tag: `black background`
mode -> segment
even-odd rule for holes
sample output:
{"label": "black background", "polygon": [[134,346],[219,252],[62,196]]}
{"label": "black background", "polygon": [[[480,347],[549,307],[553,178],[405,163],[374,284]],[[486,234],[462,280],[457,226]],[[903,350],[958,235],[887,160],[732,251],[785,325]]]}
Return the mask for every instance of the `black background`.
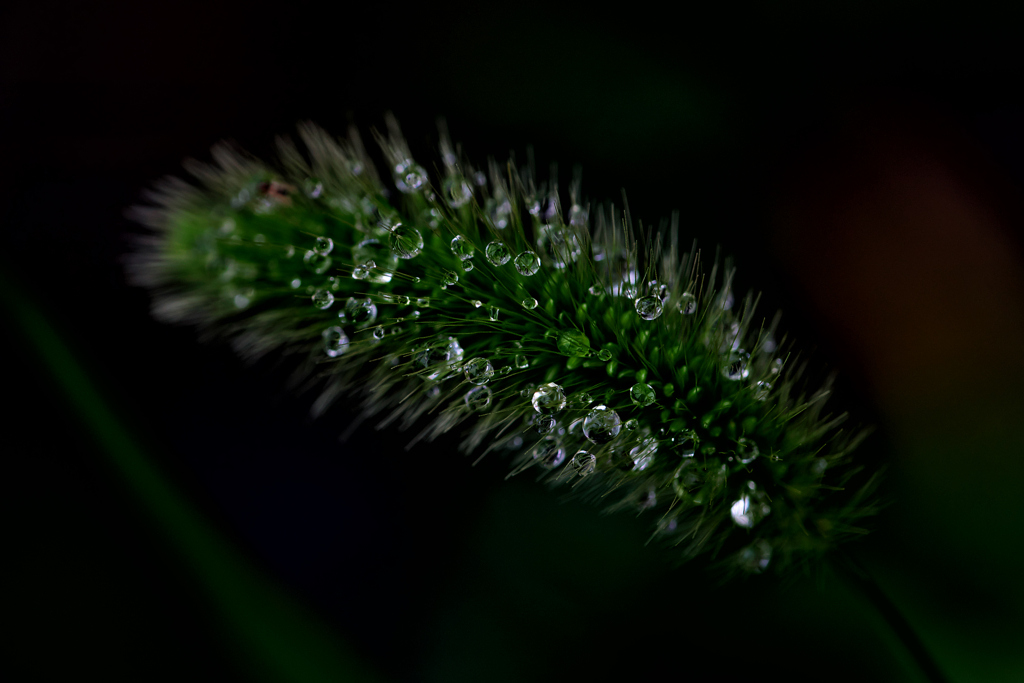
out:
{"label": "black background", "polygon": [[[503,482],[507,464],[493,457],[472,469],[450,440],[404,452],[407,436],[364,428],[344,445],[336,440],[350,416],[344,405],[314,423],[306,418],[310,397],[288,395],[284,370],[269,362],[247,369],[224,347],[198,345],[193,330],[162,327],[149,318],[147,293],[126,286],[119,260],[140,228],[122,217],[149,184],[224,138],[267,158],[274,139],[308,118],[339,134],[350,124],[381,127],[385,111],[395,112],[418,159],[434,159],[438,115],[475,160],[535,148],[540,169],[558,160],[563,185],[578,162],[588,197],[617,200],[625,186],[635,217],[654,224],[679,209],[684,230],[708,250],[720,245],[739,265],[738,287],[763,290],[766,312],[782,307],[788,330],[815,343],[819,366],[840,366],[839,399],[862,420],[883,423],[865,458],[878,462],[892,457],[885,419],[841,334],[818,315],[774,237],[788,182],[818,150],[866,120],[900,116],[951,131],[969,152],[968,175],[993,193],[1020,249],[1019,195],[1024,169],[1018,42],[1009,17],[980,10],[940,10],[923,3],[858,3],[827,10],[806,4],[683,8],[665,15],[628,8],[585,12],[540,4],[340,5],[185,3],[164,7],[127,3],[27,3],[5,11],[0,39],[3,269],[50,321],[151,458],[218,532],[389,680],[556,680],[676,677],[908,680],[914,673],[871,611],[829,578],[785,587],[759,580],[721,589],[695,568],[673,569],[665,552],[643,545],[647,521],[603,517],[524,481]],[[4,451],[5,554],[14,577],[4,590],[16,680],[66,680],[99,674],[106,680],[234,680],[246,677],[194,575],[109,465],[24,337],[5,325],[7,368]],[[942,582],[924,595],[946,619],[1008,634],[1021,606],[989,584],[980,597],[950,574],[964,592],[934,604]],[[865,550],[913,575],[943,568],[955,545],[898,553],[906,540],[890,530]],[[964,680],[1001,680],[1012,667],[977,670],[968,645],[945,661]],[[926,608],[916,617],[933,649],[947,648],[946,631],[929,631]],[[899,468],[887,493],[899,497]]]}

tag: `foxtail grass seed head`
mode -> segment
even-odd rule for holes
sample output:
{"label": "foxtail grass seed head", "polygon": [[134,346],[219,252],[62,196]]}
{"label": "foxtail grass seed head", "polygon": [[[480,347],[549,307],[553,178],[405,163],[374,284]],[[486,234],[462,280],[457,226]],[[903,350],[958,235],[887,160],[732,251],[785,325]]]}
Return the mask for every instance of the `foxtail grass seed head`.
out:
{"label": "foxtail grass seed head", "polygon": [[767,328],[755,314],[754,298],[733,295],[731,269],[702,262],[696,249],[681,250],[678,216],[660,236],[640,240],[627,210],[583,201],[578,181],[563,195],[554,178],[538,184],[535,171],[491,162],[483,171],[456,156],[448,139],[442,138],[442,176],[427,172],[438,165],[415,161],[394,120],[389,118],[387,135],[375,133],[386,165],[380,174],[355,130],[341,140],[308,123],[299,127],[305,152],[284,140],[274,167],[225,145],[213,149],[214,165],[189,164],[200,186],[173,179],[162,182],[153,195],[156,206],[135,207],[134,216],[156,231],[130,258],[129,274],[154,294],[153,314],[163,321],[198,325],[231,341],[239,354],[252,360],[272,352],[303,353],[306,373],[323,386],[314,414],[345,393],[381,428],[426,423],[414,443],[458,430],[465,453],[512,453],[512,474],[532,468],[553,485],[568,485],[572,493],[652,518],[653,536],[667,543],[685,560],[706,551],[725,569],[741,573],[781,570],[862,532],[858,522],[876,509],[868,494],[875,477],[858,478],[851,452],[865,433],[837,429],[843,419],[822,416],[828,386],[809,394],[802,392],[790,345],[775,342],[776,322]]}

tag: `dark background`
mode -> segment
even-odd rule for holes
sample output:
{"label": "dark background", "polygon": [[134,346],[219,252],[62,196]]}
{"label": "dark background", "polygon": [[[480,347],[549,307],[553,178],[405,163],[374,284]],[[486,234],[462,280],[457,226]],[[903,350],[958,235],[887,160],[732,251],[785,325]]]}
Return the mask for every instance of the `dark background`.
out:
{"label": "dark background", "polygon": [[[649,520],[604,516],[525,480],[504,482],[507,463],[493,457],[474,468],[446,440],[404,452],[407,436],[364,427],[344,445],[337,442],[351,411],[344,404],[314,423],[306,417],[312,397],[287,394],[285,369],[268,362],[248,369],[224,347],[198,345],[193,330],[162,327],[149,318],[147,293],[127,287],[119,260],[140,228],[122,217],[150,183],[224,138],[267,158],[274,139],[308,118],[339,134],[351,123],[381,127],[386,110],[396,113],[418,159],[434,159],[438,115],[474,160],[535,148],[539,169],[558,160],[563,187],[578,163],[588,198],[618,200],[625,186],[634,216],[654,225],[679,209],[685,234],[736,259],[739,289],[762,290],[765,316],[782,307],[785,328],[814,349],[816,368],[841,370],[834,407],[880,427],[863,450],[866,464],[892,464],[885,494],[892,502],[858,552],[954,681],[1009,681],[1023,678],[1021,558],[1022,404],[1024,114],[1018,36],[1009,14],[900,2],[816,8],[812,3],[684,7],[668,15],[624,7],[605,12],[562,9],[551,3],[337,6],[240,3],[64,3],[24,3],[6,11],[0,26],[1,266],[11,292],[43,313],[149,460],[275,595],[284,595],[348,657],[387,680],[438,681],[682,678],[905,681],[920,675],[875,611],[828,572],[782,584],[766,578],[720,587],[696,567],[673,568],[668,552],[644,546]],[[207,585],[94,438],[30,337],[5,313],[7,408],[2,438],[4,519],[6,662],[18,680],[247,680],[259,677],[259,656],[238,647]],[[296,668],[290,676],[262,671],[266,680],[320,680]]]}

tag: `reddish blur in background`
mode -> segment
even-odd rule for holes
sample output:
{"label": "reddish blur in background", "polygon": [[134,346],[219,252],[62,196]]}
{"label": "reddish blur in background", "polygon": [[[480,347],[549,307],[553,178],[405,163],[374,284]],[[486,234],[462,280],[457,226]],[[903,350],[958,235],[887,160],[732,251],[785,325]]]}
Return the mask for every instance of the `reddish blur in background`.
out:
{"label": "reddish blur in background", "polygon": [[[577,162],[590,200],[618,200],[625,185],[633,215],[652,225],[679,209],[684,231],[711,254],[717,244],[736,261],[738,287],[762,290],[765,317],[782,308],[784,328],[809,349],[820,376],[839,370],[832,407],[878,428],[858,457],[870,468],[888,464],[887,507],[859,552],[954,681],[1024,681],[1024,528],[1020,502],[1024,468],[1024,396],[1020,365],[1024,322],[1024,112],[1019,31],[1009,12],[891,3],[777,3],[752,9],[708,3],[661,16],[628,7],[582,13],[548,3],[320,7],[299,2],[23,3],[6,10],[0,28],[0,266],[49,320],[157,465],[218,534],[389,681],[617,680],[661,676],[737,679],[913,681],[920,676],[875,611],[829,575],[784,586],[763,579],[718,589],[697,568],[674,569],[662,549],[644,545],[650,520],[602,516],[521,480],[503,481],[507,463],[493,458],[472,469],[448,441],[406,454],[404,435],[363,430],[343,446],[336,442],[349,417],[345,405],[312,425],[306,419],[310,398],[285,395],[285,375],[271,364],[246,369],[224,348],[197,345],[194,332],[155,324],[146,293],[127,287],[119,260],[137,227],[122,217],[150,183],[226,137],[261,156],[271,156],[273,138],[308,118],[339,134],[351,123],[381,126],[385,111],[395,111],[418,158],[436,159],[435,116],[442,115],[471,158],[524,156],[532,143],[541,169],[558,160],[563,185]],[[18,404],[3,413],[2,546],[9,572],[3,614],[15,633],[10,655],[21,680],[65,681],[100,671],[110,681],[248,680],[205,594],[173,545],[133,498],[15,328],[3,333],[16,343],[4,385]]]}

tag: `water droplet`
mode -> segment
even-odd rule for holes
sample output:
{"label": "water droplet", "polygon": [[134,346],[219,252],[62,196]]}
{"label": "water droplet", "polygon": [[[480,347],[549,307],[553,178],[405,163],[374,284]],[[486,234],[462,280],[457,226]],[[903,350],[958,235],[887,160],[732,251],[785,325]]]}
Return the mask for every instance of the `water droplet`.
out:
{"label": "water droplet", "polygon": [[585,477],[593,474],[596,468],[596,455],[580,449],[572,459],[572,465],[576,474],[581,477]]}
{"label": "water droplet", "polygon": [[652,508],[656,506],[657,502],[656,490],[653,487],[648,489],[646,493],[641,495],[641,497],[638,503],[638,507],[642,510]]}
{"label": "water droplet", "polygon": [[370,268],[365,265],[358,265],[353,268],[352,274],[352,278],[358,280],[365,280],[369,278],[370,272]]}
{"label": "water droplet", "polygon": [[322,338],[325,351],[329,357],[336,357],[344,353],[348,346],[349,341],[342,328],[338,326],[333,326],[326,329],[322,332]]}
{"label": "water droplet", "polygon": [[606,349],[601,349],[598,353],[598,357],[601,361],[606,362],[611,360],[612,356],[611,350]]}
{"label": "water droplet", "polygon": [[574,329],[562,331],[559,335],[557,341],[557,347],[560,352],[566,355],[576,357],[587,357],[590,352],[590,341],[583,333]]}
{"label": "water droplet", "polygon": [[480,187],[485,186],[487,181],[485,176],[481,171],[476,171],[473,175],[473,179],[475,184]]}
{"label": "water droplet", "polygon": [[465,395],[464,400],[465,404],[471,411],[478,412],[484,410],[490,406],[492,397],[492,392],[490,388],[485,386],[478,386],[469,390]]}
{"label": "water droplet", "polygon": [[442,275],[442,288],[446,288],[449,286],[455,285],[458,281],[458,276],[455,272],[446,270]]}
{"label": "water droplet", "polygon": [[696,311],[697,305],[696,297],[692,294],[688,292],[685,292],[680,295],[679,301],[677,304],[677,310],[684,315],[691,315]]}
{"label": "water droplet", "polygon": [[652,280],[647,283],[647,294],[658,298],[663,303],[669,298],[669,286],[657,280]]}
{"label": "water droplet", "polygon": [[[534,389],[535,385],[531,383],[527,383],[521,391],[519,392],[521,397],[526,398],[531,397]],[[533,414],[530,414],[530,418],[532,418]]]}
{"label": "water droplet", "polygon": [[468,259],[461,262],[461,266],[464,272],[469,272],[473,270],[475,266],[472,260]]}
{"label": "water droplet", "polygon": [[308,250],[304,256],[303,260],[307,268],[316,274],[322,274],[328,270],[332,264],[332,260],[330,256],[319,254],[312,250]]}
{"label": "water droplet", "polygon": [[530,366],[527,359],[524,355],[516,355],[514,360],[515,364],[518,369],[525,369]]}
{"label": "water droplet", "polygon": [[531,251],[526,251],[516,256],[514,263],[516,269],[522,276],[532,276],[540,269],[541,261],[537,254]]}
{"label": "water droplet", "polygon": [[751,463],[759,456],[759,450],[757,445],[752,440],[744,438],[737,439],[737,459],[744,465]]}
{"label": "water droplet", "polygon": [[499,316],[499,309],[494,306],[490,306],[488,310],[489,319],[492,321],[497,321]]}
{"label": "water droplet", "polygon": [[754,391],[753,395],[756,400],[763,401],[767,399],[768,395],[772,388],[772,384],[766,381],[759,381],[753,386]]}
{"label": "water droplet", "polygon": [[569,400],[570,407],[580,409],[584,408],[591,404],[594,400],[590,394],[585,391],[580,391],[573,395]]}
{"label": "water droplet", "polygon": [[425,308],[430,307],[430,299],[426,297],[416,298],[416,306],[421,308]]}
{"label": "water droplet", "polygon": [[266,239],[265,235],[261,234],[256,234],[253,238],[253,242],[257,244],[265,244],[267,240]]}
{"label": "water droplet", "polygon": [[643,383],[637,383],[632,386],[630,390],[630,398],[635,405],[642,408],[654,403],[656,396],[654,390],[650,385]]}
{"label": "water droplet", "polygon": [[383,339],[386,333],[385,329],[381,326],[377,326],[372,333],[374,338],[378,340]]}
{"label": "water droplet", "polygon": [[512,208],[510,203],[503,193],[499,193],[494,197],[487,200],[485,204],[485,210],[492,226],[499,230],[503,230],[508,226]]}
{"label": "water droplet", "polygon": [[406,159],[395,165],[393,175],[396,187],[403,193],[411,193],[419,190],[425,187],[428,182],[428,175],[425,169],[410,159]]}
{"label": "water droplet", "polygon": [[403,259],[410,259],[420,254],[423,248],[424,244],[422,237],[419,231],[412,227],[407,226],[397,223],[391,231],[390,244],[394,254]]}
{"label": "water droplet", "polygon": [[500,241],[491,241],[485,248],[485,257],[492,265],[499,266],[505,265],[511,258],[511,253],[508,247]]}
{"label": "water droplet", "polygon": [[551,416],[538,416],[534,424],[537,432],[542,435],[551,432],[557,424],[557,420]]}
{"label": "water droplet", "polygon": [[285,258],[288,259],[293,258],[296,252],[294,245],[288,245],[285,249]]}
{"label": "water droplet", "polygon": [[637,419],[631,418],[624,423],[624,426],[627,431],[634,431],[638,428],[639,424]]}
{"label": "water droplet", "polygon": [[621,427],[621,421],[617,413],[603,405],[599,405],[589,412],[583,422],[582,428],[585,436],[591,441],[596,444],[608,443],[619,434]]}
{"label": "water droplet", "polygon": [[450,244],[451,251],[461,260],[472,259],[474,249],[472,243],[464,237],[458,235],[453,238]]}
{"label": "water droplet", "polygon": [[243,309],[247,307],[250,302],[250,298],[245,295],[240,293],[241,294],[236,294],[233,298],[233,302],[236,308]]}
{"label": "water droplet", "polygon": [[692,431],[687,434],[679,437],[676,448],[680,457],[686,458],[690,458],[694,457],[697,448],[699,444],[699,440],[695,432]]}
{"label": "water droplet", "polygon": [[582,252],[578,239],[575,234],[556,225],[543,225],[538,229],[537,239],[538,250],[547,255],[556,268],[564,268],[571,262],[575,262]]}
{"label": "water droplet", "polygon": [[739,552],[737,556],[737,562],[741,568],[751,573],[757,574],[762,572],[769,566],[772,554],[772,547],[770,543],[764,539],[760,539],[746,547]]}
{"label": "water droplet", "polygon": [[362,265],[369,271],[368,278],[371,282],[382,283],[389,283],[392,278],[392,272],[398,268],[398,257],[388,246],[373,238],[369,238],[356,245],[352,250],[353,262]]}
{"label": "water droplet", "polygon": [[499,376],[506,376],[511,373],[513,366],[507,365],[496,371]]}
{"label": "water droplet", "polygon": [[334,246],[333,240],[329,237],[318,237],[313,248],[313,251],[320,255],[325,256],[329,254],[333,250]]}
{"label": "water droplet", "polygon": [[478,385],[483,385],[488,383],[494,375],[494,370],[491,364],[488,360],[481,358],[475,358],[466,362],[463,366],[463,370],[466,378],[470,383]]}
{"label": "water droplet", "polygon": [[770,367],[770,372],[773,376],[779,374],[783,366],[783,362],[781,358],[776,358],[773,363]]}
{"label": "water droplet", "polygon": [[827,469],[827,461],[823,458],[817,458],[812,461],[811,468],[812,473],[818,476],[822,475]]}
{"label": "water droplet", "polygon": [[323,289],[319,289],[312,295],[312,300],[315,307],[321,310],[327,310],[334,302],[334,297],[331,292]]}
{"label": "water droplet", "polygon": [[569,224],[574,227],[581,229],[585,227],[588,219],[588,210],[577,204],[573,204],[569,211]]}
{"label": "water droplet", "polygon": [[534,391],[531,400],[532,405],[537,412],[543,414],[552,414],[561,411],[565,406],[566,400],[561,386],[550,382],[541,385]]}
{"label": "water droplet", "polygon": [[588,291],[591,295],[598,296],[603,295],[604,291],[603,287],[597,285],[593,285],[589,287]]}
{"label": "water droplet", "polygon": [[442,192],[449,205],[455,208],[461,207],[473,197],[473,189],[461,176],[453,175],[444,179],[442,183]]}
{"label": "water droplet", "polygon": [[320,197],[323,191],[323,186],[322,182],[315,178],[307,178],[303,183],[303,190],[307,197],[314,199]]}
{"label": "water droplet", "polygon": [[729,362],[722,370],[722,375],[729,380],[736,381],[747,378],[749,374],[748,364],[749,354],[741,349],[732,354]]}
{"label": "water droplet", "polygon": [[295,278],[289,283],[291,288],[294,289],[299,289],[301,286],[302,282],[300,278]]}
{"label": "water droplet", "polygon": [[730,513],[733,520],[737,525],[746,528],[752,528],[766,515],[770,513],[770,506],[763,502],[764,494],[757,490],[754,482],[747,482],[747,490],[742,492],[740,498],[733,503],[730,509]]}
{"label": "water droplet", "polygon": [[402,295],[398,295],[390,293],[381,293],[380,295],[383,301],[387,303],[395,303],[401,305],[407,305],[409,302],[409,298]]}
{"label": "water droplet", "polygon": [[345,311],[353,324],[360,325],[375,322],[377,315],[377,307],[370,298],[363,299],[349,298],[346,302],[345,307]]}
{"label": "water droplet", "polygon": [[723,310],[729,310],[733,307],[735,299],[734,295],[731,291],[727,291],[722,294],[720,301],[720,305]]}
{"label": "water droplet", "polygon": [[660,317],[663,311],[663,304],[660,298],[656,296],[645,296],[636,299],[634,303],[636,311],[641,318],[649,321]]}
{"label": "water droplet", "polygon": [[429,380],[446,379],[459,371],[458,366],[464,353],[456,338],[452,337],[441,337],[417,352],[416,357],[419,364],[426,368],[431,368],[430,372],[426,375]]}
{"label": "water droplet", "polygon": [[530,297],[523,300],[522,302],[522,306],[527,309],[530,310],[536,309],[538,305],[538,301],[534,298]]}
{"label": "water droplet", "polygon": [[648,468],[653,461],[654,457],[658,450],[658,441],[653,437],[647,437],[641,441],[639,445],[632,448],[629,454],[634,463],[633,471],[642,471]]}
{"label": "water droplet", "polygon": [[535,447],[532,454],[534,459],[538,461],[541,466],[546,469],[555,469],[563,463],[566,457],[565,449],[553,441],[543,441]]}

